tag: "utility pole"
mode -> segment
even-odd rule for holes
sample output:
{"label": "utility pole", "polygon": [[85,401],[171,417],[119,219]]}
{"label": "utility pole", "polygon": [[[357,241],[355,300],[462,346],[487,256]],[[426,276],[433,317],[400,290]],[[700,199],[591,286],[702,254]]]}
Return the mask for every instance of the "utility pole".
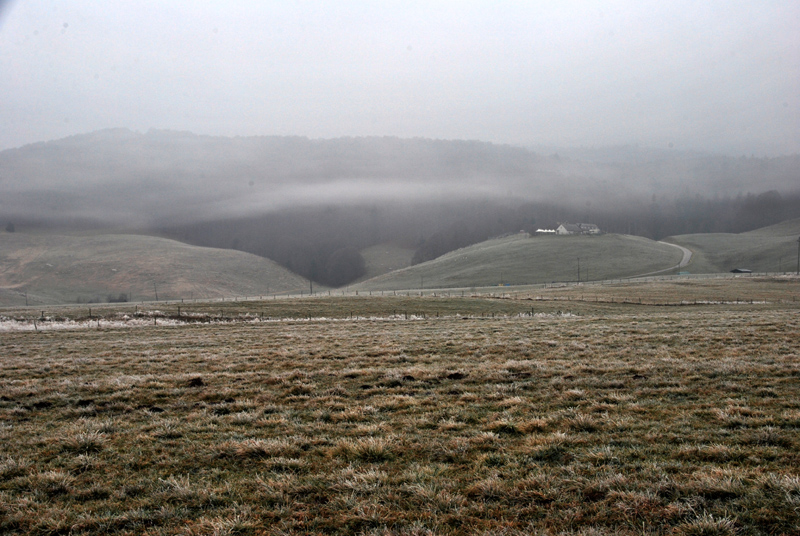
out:
{"label": "utility pole", "polygon": [[797,274],[795,275],[800,275],[800,238],[798,238],[798,248],[797,267]]}
{"label": "utility pole", "polygon": [[153,282],[154,286],[155,300],[158,301],[158,297],[157,290],[156,282],[154,280]]}
{"label": "utility pole", "polygon": [[313,282],[310,278],[309,280],[310,288],[310,295],[313,296]]}
{"label": "utility pole", "polygon": [[581,281],[580,274],[580,257],[578,257],[577,260],[577,264],[578,274],[577,281],[579,282]]}

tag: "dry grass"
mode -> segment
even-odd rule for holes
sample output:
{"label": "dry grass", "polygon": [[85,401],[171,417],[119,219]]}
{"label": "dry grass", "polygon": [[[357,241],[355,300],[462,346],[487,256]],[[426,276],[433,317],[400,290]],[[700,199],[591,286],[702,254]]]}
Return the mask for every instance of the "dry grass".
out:
{"label": "dry grass", "polygon": [[[461,303],[460,315],[430,315],[432,309],[457,308],[459,300],[403,302],[426,312],[425,318],[389,314],[377,319],[348,320],[347,311],[364,304],[365,317],[400,307],[377,298],[336,303],[342,320],[250,321],[42,331],[8,331],[0,338],[0,532],[7,534],[680,534],[799,534],[800,484],[800,307],[784,303],[653,307],[572,302],[569,309],[538,310],[535,316],[517,316],[531,305],[527,300],[497,300],[509,316],[463,313],[488,309],[487,303]],[[321,307],[321,300],[282,304],[286,308]]]}
{"label": "dry grass", "polygon": [[753,275],[730,275],[726,278],[660,280],[656,276],[649,282],[627,282],[623,280],[612,282],[593,283],[568,287],[555,285],[551,288],[514,293],[517,298],[526,298],[534,300],[580,301],[587,303],[626,305],[687,306],[710,305],[750,305],[800,302],[800,278],[792,275],[770,277]]}

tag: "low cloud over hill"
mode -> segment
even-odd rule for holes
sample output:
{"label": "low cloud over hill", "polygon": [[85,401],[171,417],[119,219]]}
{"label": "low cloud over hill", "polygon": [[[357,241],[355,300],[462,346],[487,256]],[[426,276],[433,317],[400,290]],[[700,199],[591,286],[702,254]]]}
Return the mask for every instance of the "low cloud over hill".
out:
{"label": "low cloud over hill", "polygon": [[416,263],[503,233],[547,227],[566,221],[589,221],[607,231],[654,237],[701,232],[742,232],[800,215],[800,196],[797,185],[800,156],[765,158],[729,157],[631,147],[584,150],[538,150],[479,142],[384,137],[317,139],[294,137],[211,137],[182,132],[152,130],[144,134],[116,128],[0,152],[0,218],[22,231],[32,227],[121,229],[162,235],[198,245],[237,249],[270,258],[297,273],[325,284],[340,285],[364,275],[354,251],[388,242],[416,250]]}

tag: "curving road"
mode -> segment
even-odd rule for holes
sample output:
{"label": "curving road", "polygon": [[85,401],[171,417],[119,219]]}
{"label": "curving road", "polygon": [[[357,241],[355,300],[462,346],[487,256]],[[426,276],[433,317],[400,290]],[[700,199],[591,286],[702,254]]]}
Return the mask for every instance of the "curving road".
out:
{"label": "curving road", "polygon": [[691,260],[692,254],[691,250],[682,246],[666,242],[659,241],[658,243],[663,244],[677,248],[681,250],[683,254],[683,256],[679,264],[665,269],[645,274],[641,274],[633,277],[645,277],[655,275],[673,270],[682,268],[688,265]]}
{"label": "curving road", "polygon": [[680,249],[683,253],[683,257],[680,263],[676,266],[669,269],[678,268],[682,268],[688,265],[691,259],[692,255],[692,251],[685,247],[670,243],[666,242],[659,241],[659,243],[675,247]]}

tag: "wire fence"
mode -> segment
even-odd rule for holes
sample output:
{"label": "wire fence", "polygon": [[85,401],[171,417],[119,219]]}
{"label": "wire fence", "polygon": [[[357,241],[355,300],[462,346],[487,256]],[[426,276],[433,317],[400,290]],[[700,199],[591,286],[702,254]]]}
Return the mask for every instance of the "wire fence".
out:
{"label": "wire fence", "polygon": [[[794,275],[787,272],[754,272],[743,274],[724,273],[698,274],[659,275],[591,281],[557,281],[546,283],[460,287],[418,288],[372,290],[368,289],[326,289],[313,292],[301,290],[253,296],[241,296],[210,298],[206,299],[194,298],[196,302],[226,302],[309,298],[346,297],[376,297],[380,296],[421,297],[477,297],[506,298],[528,293],[533,290],[560,289],[579,287],[605,287],[635,283],[704,280],[715,280],[785,276]],[[141,303],[182,303],[192,301],[183,299],[171,299],[158,302],[145,300]]]}
{"label": "wire fence", "polygon": [[[268,293],[246,296],[203,296],[195,292],[189,297],[180,297],[168,296],[161,299],[150,299],[137,297],[126,302],[120,301],[115,305],[132,304],[150,305],[163,304],[219,303],[338,297],[417,297],[454,298],[458,297],[511,298],[527,295],[536,290],[609,287],[652,282],[666,282],[764,278],[762,277],[794,276],[794,272],[755,272],[741,274],[727,273],[656,275],[592,281],[558,281],[545,283],[485,286],[402,289],[391,290],[339,289],[302,290]],[[539,300],[565,300],[576,299],[571,297],[537,296]],[[32,300],[24,306],[35,309],[43,306],[52,306],[52,304],[39,303]],[[96,306],[109,305],[103,302],[87,302],[87,306]],[[591,301],[617,303],[603,298],[592,298]],[[23,308],[19,305],[4,308]],[[84,305],[79,302],[71,305]]]}

